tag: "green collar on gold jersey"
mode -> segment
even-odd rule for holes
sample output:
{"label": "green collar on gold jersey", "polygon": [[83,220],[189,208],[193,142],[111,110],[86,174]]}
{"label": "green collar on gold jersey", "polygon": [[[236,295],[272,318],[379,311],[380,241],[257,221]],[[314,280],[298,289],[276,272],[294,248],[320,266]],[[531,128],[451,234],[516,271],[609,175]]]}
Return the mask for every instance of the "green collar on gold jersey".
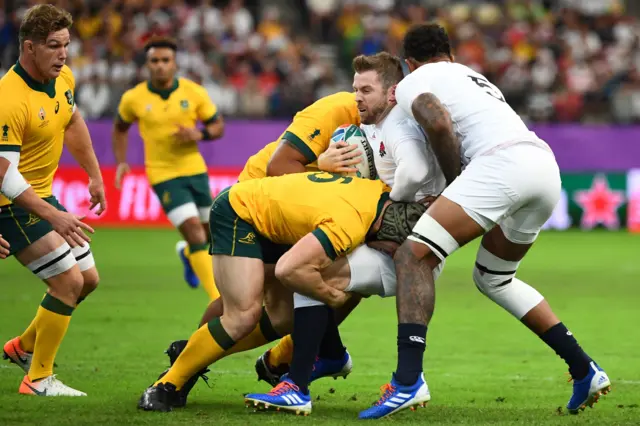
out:
{"label": "green collar on gold jersey", "polygon": [[42,83],[37,81],[30,76],[27,72],[21,65],[19,61],[17,61],[13,69],[25,82],[30,88],[36,91],[42,92],[47,94],[50,98],[54,98],[56,93],[55,90],[55,79],[50,80],[46,83]]}
{"label": "green collar on gold jersey", "polygon": [[158,89],[152,86],[150,79],[147,83],[147,86],[148,90],[152,93],[158,94],[163,100],[167,100],[174,91],[178,88],[179,84],[178,78],[174,78],[174,80],[172,86],[168,89]]}
{"label": "green collar on gold jersey", "polygon": [[390,192],[383,192],[378,202],[377,207],[376,215],[369,229],[370,231],[374,224],[376,223],[383,211],[385,203],[389,200],[390,200]]}

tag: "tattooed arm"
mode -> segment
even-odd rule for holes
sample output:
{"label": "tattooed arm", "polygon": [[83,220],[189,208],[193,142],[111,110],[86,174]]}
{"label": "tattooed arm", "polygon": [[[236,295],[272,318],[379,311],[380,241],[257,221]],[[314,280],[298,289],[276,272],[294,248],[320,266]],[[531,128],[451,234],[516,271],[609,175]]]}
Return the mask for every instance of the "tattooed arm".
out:
{"label": "tattooed arm", "polygon": [[461,173],[460,150],[460,146],[459,141],[454,132],[450,114],[436,96],[431,93],[422,93],[413,102],[411,106],[412,112],[415,119],[422,127],[425,131],[445,177],[448,185]]}

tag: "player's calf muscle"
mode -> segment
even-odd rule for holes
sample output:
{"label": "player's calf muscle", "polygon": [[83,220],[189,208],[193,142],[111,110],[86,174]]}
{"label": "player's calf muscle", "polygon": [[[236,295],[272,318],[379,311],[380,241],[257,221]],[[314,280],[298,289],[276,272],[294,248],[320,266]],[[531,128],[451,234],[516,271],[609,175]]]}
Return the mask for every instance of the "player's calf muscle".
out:
{"label": "player's calf muscle", "polygon": [[433,281],[432,268],[424,257],[418,258],[412,247],[413,243],[407,241],[398,249],[394,258],[396,267],[397,281],[397,296],[398,318],[400,323],[428,324],[433,314],[435,305],[435,287]]}

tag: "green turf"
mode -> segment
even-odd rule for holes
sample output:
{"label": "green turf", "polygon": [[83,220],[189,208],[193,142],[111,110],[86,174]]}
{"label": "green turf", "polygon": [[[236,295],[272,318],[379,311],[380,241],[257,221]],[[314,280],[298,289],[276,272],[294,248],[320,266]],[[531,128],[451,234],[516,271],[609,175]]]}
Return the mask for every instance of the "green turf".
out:
{"label": "green turf", "polygon": [[[163,352],[170,341],[190,335],[206,303],[204,291],[189,289],[181,279],[181,266],[172,249],[177,235],[168,231],[132,230],[98,230],[92,246],[103,278],[99,290],[74,313],[71,326],[57,358],[59,377],[70,385],[88,393],[90,397],[79,399],[36,398],[17,395],[22,372],[8,362],[0,365],[0,425],[27,424],[192,424],[343,424],[356,421],[357,413],[379,397],[378,387],[387,381],[395,367],[395,301],[371,298],[360,306],[342,328],[344,339],[354,359],[354,371],[347,381],[326,379],[313,385],[314,413],[308,418],[272,413],[254,413],[244,407],[242,393],[268,390],[266,383],[257,383],[252,364],[261,350],[232,356],[215,365],[211,373],[213,389],[198,383],[187,408],[170,413],[145,413],[135,409],[141,393],[168,364]],[[578,417],[561,413],[571,391],[563,362],[511,317],[482,296],[471,282],[471,267],[475,252],[472,246],[461,251],[450,259],[438,287],[438,303],[429,334],[425,368],[433,399],[426,409],[402,413],[385,421],[395,423],[462,424],[640,424],[640,368],[638,335],[640,288],[640,237],[621,233],[545,233],[521,268],[520,278],[535,285],[545,295],[588,352],[606,368],[613,382],[613,393]],[[45,287],[12,260],[0,261],[0,309],[2,321],[0,340],[5,341],[22,332],[33,316]]]}

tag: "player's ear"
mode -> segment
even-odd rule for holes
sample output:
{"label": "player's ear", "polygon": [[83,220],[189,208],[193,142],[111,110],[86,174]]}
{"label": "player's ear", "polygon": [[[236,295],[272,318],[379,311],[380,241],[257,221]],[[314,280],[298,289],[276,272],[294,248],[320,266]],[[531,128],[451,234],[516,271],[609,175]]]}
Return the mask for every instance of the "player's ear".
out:
{"label": "player's ear", "polygon": [[388,91],[388,102],[393,104],[397,103],[395,93],[396,93],[396,89],[397,85],[398,84],[391,86]]}

